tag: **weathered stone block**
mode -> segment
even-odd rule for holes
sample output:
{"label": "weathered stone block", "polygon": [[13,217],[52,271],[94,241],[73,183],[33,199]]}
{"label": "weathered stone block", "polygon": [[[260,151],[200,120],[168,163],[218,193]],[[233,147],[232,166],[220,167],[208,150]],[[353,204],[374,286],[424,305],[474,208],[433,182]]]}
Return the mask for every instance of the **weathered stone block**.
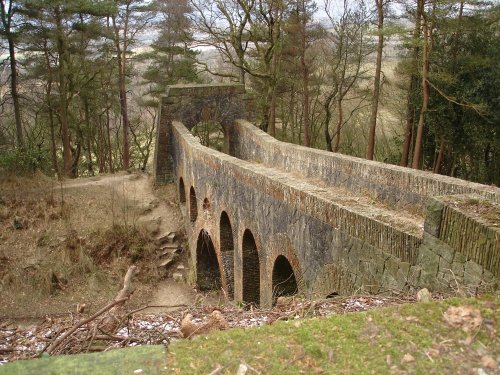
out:
{"label": "weathered stone block", "polygon": [[462,262],[453,262],[451,266],[451,270],[457,279],[463,279],[464,273],[464,263]]}
{"label": "weathered stone block", "polygon": [[398,275],[400,261],[397,258],[390,256],[385,263],[384,276],[387,275],[391,276],[393,278],[397,278],[397,273]]}
{"label": "weathered stone block", "polygon": [[442,215],[444,206],[443,202],[439,200],[439,198],[432,197],[428,199],[427,208],[427,212],[425,221],[424,226],[424,231],[432,235],[432,236],[439,237]]}
{"label": "weathered stone block", "polygon": [[451,265],[452,263],[446,259],[442,257],[440,257],[439,262],[439,271],[444,273],[449,272],[450,268],[451,270]]}
{"label": "weathered stone block", "polygon": [[440,257],[428,248],[423,245],[420,249],[417,261],[417,265],[420,266],[422,270],[425,270],[425,273],[435,277],[437,274],[439,267],[439,261]]}
{"label": "weathered stone block", "polygon": [[410,266],[410,268],[408,272],[407,283],[410,287],[417,288],[421,286],[420,281],[421,272],[421,268],[417,266]]}
{"label": "weathered stone block", "polygon": [[396,279],[403,281],[406,283],[408,282],[408,278],[409,272],[411,266],[410,263],[406,262],[400,262],[399,264],[399,268],[397,274]]}
{"label": "weathered stone block", "polygon": [[384,258],[378,255],[374,255],[372,259],[368,264],[368,271],[372,276],[376,278],[380,278],[383,274],[384,268]]}
{"label": "weathered stone block", "polygon": [[466,256],[463,254],[459,252],[454,252],[454,256],[453,261],[455,263],[459,263],[464,264],[467,260]]}
{"label": "weathered stone block", "polygon": [[370,252],[365,250],[360,242],[356,241],[348,250],[348,255],[349,263],[354,266],[358,265],[360,260],[368,260],[372,257],[371,256]]}
{"label": "weathered stone block", "polygon": [[482,277],[483,272],[483,268],[479,265],[476,263],[472,261],[467,261],[464,266],[465,266],[464,271],[464,283],[467,285],[476,286],[480,284]]}
{"label": "weathered stone block", "polygon": [[482,279],[487,283],[491,282],[495,279],[496,279],[494,275],[489,271],[488,270],[484,270],[483,272]]}

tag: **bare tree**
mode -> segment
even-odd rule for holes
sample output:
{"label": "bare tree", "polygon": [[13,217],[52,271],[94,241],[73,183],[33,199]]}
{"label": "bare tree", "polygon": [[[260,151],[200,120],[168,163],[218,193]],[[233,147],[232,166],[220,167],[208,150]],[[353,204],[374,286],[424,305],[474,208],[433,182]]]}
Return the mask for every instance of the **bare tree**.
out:
{"label": "bare tree", "polygon": [[113,34],[113,41],[115,46],[117,69],[118,67],[118,84],[121,114],[122,118],[123,144],[123,169],[128,169],[130,162],[130,152],[129,131],[130,127],[128,110],[127,89],[127,67],[128,57],[131,52],[131,48],[136,41],[137,34],[145,28],[153,16],[149,13],[150,9],[149,4],[145,4],[143,0],[118,0],[118,12],[111,16],[111,27]]}
{"label": "bare tree", "polygon": [[23,132],[19,100],[18,85],[18,76],[15,41],[15,32],[13,29],[13,25],[15,14],[14,2],[11,0],[0,0],[0,10],[1,20],[0,35],[8,40],[9,57],[11,73],[10,77],[11,87],[11,93],[13,102],[16,127],[16,132],[18,147],[22,148],[24,145]]}
{"label": "bare tree", "polygon": [[434,18],[436,6],[436,0],[432,0],[432,9],[430,15],[425,9],[425,2],[422,1],[418,4],[421,8],[420,12],[422,19],[423,49],[422,52],[422,78],[421,82],[422,88],[422,104],[419,117],[419,121],[415,141],[415,145],[412,163],[412,168],[416,169],[420,169],[421,165],[422,150],[423,132],[425,124],[425,120],[430,98],[429,75],[429,70],[430,66],[429,61],[430,52],[432,48],[432,33],[434,26]]}
{"label": "bare tree", "polygon": [[[365,35],[368,18],[363,4],[357,4],[357,9],[353,9],[351,4],[346,0],[344,0],[342,12],[339,16],[332,11],[331,1],[325,1],[325,11],[332,25],[332,31],[328,34],[329,40],[324,52],[328,57],[327,74],[329,86],[325,93],[323,105],[325,116],[325,123],[324,132],[327,149],[335,152],[339,151],[341,135],[341,130],[357,110],[365,106],[364,101],[366,94],[360,96],[354,92],[359,82],[366,77],[367,70],[363,68],[367,56],[372,52],[372,48],[367,42]],[[349,97],[358,102],[346,116],[344,113],[345,100]],[[330,124],[334,111],[338,113],[335,133],[330,132]],[[336,142],[332,145],[334,138]]]}
{"label": "bare tree", "polygon": [[382,56],[384,44],[384,0],[375,0],[377,15],[377,28],[378,38],[376,64],[374,80],[374,85],[371,114],[367,154],[366,158],[373,161],[375,145],[375,138],[380,92],[381,74]]}

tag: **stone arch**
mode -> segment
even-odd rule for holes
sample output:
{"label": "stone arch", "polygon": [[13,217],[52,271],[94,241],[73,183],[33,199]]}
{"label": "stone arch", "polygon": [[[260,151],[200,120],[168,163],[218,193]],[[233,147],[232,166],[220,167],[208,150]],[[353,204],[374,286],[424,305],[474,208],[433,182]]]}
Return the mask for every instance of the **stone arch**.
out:
{"label": "stone arch", "polygon": [[196,195],[194,187],[190,187],[190,195],[189,202],[190,200],[189,212],[190,220],[191,222],[195,222],[197,218],[198,214],[197,201]]}
{"label": "stone arch", "polygon": [[279,296],[290,296],[298,293],[298,286],[295,274],[293,268],[291,264],[285,256],[279,255],[276,259],[273,266],[272,273],[272,287],[273,303]]}
{"label": "stone arch", "polygon": [[180,177],[179,182],[179,200],[181,204],[185,204],[186,202],[186,195],[184,182],[182,177]]}
{"label": "stone arch", "polygon": [[206,230],[202,229],[198,236],[196,250],[196,282],[200,290],[217,290],[221,288],[222,284],[222,279],[216,252],[211,238]]}
{"label": "stone arch", "polygon": [[243,275],[242,279],[243,283],[243,301],[247,303],[252,303],[258,305],[260,304],[260,262],[255,239],[252,233],[249,229],[246,229],[243,235],[242,246],[242,251]]}
{"label": "stone arch", "polygon": [[227,290],[228,296],[231,300],[234,296],[234,245],[233,232],[230,220],[228,214],[223,210],[220,217],[219,227],[220,233],[220,249],[221,259],[223,266],[225,274],[227,286]]}

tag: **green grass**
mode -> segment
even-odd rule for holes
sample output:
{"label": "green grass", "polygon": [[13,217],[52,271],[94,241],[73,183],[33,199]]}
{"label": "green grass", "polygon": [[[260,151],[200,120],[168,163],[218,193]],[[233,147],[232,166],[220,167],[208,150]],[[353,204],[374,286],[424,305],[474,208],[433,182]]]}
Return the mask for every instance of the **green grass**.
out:
{"label": "green grass", "polygon": [[[199,337],[192,341],[178,341],[169,348],[168,367],[174,373],[186,373],[207,374],[219,366],[225,367],[223,373],[234,374],[240,363],[245,363],[264,373],[281,374],[314,373],[343,374],[375,374],[398,373],[435,374],[448,373],[452,374],[471,373],[473,368],[481,367],[481,357],[485,355],[496,357],[499,353],[498,339],[490,328],[483,324],[470,345],[463,344],[468,335],[459,328],[451,328],[443,321],[443,314],[450,305],[470,305],[480,308],[483,318],[491,320],[489,327],[494,327],[497,323],[500,298],[491,296],[488,300],[449,299],[443,303],[411,304],[347,315],[335,315],[325,319],[282,322],[273,325],[245,331],[240,329]],[[416,360],[408,363],[402,361],[404,354],[412,355]]]}
{"label": "green grass", "polygon": [[[0,374],[70,374],[85,373],[99,374],[132,373],[135,368],[142,368],[145,373],[207,374],[219,367],[224,367],[219,373],[235,374],[240,363],[245,363],[262,373],[281,374],[315,373],[334,374],[474,374],[473,369],[482,367],[482,357],[489,356],[495,359],[499,354],[499,340],[496,335],[500,306],[500,296],[477,299],[450,299],[440,303],[435,302],[403,305],[357,313],[305,320],[282,322],[250,330],[235,329],[197,337],[192,340],[180,340],[170,345],[165,364],[162,349],[158,347],[145,347],[99,354],[62,357],[20,362],[0,367]],[[467,333],[459,327],[452,328],[443,321],[443,313],[451,306],[461,306],[468,305],[480,309],[484,322],[477,332]],[[405,354],[411,355],[415,360],[408,362],[402,361]],[[117,373],[112,361],[119,362],[121,371]],[[488,375],[496,370],[484,368]],[[468,344],[468,335],[472,340]]]}
{"label": "green grass", "polygon": [[111,375],[133,374],[136,369],[142,369],[142,375],[165,374],[166,358],[166,349],[161,346],[144,346],[141,347],[111,350],[107,352],[75,355],[49,357],[33,360],[20,361],[5,365],[0,367],[0,374],[5,375],[96,375],[102,374]]}

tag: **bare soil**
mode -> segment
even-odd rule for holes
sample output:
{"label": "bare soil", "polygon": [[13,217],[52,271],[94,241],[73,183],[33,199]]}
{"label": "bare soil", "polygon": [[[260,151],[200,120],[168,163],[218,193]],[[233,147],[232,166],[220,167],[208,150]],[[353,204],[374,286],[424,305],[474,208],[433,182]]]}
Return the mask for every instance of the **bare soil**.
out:
{"label": "bare soil", "polygon": [[129,303],[131,308],[147,305],[156,305],[155,312],[170,311],[169,305],[192,305],[197,299],[196,292],[185,283],[177,283],[170,278],[173,271],[184,273],[184,281],[190,277],[186,250],[175,264],[168,269],[159,268],[158,246],[155,240],[164,233],[175,232],[182,237],[182,214],[177,204],[176,189],[174,184],[155,189],[147,175],[139,173],[123,173],[60,182],[38,175],[28,178],[3,175],[0,179],[0,319],[34,322],[48,315],[55,316],[74,313],[78,304],[86,304],[86,311],[95,311],[110,301],[121,287],[121,282],[128,266],[134,263],[138,265],[140,271],[134,283],[136,290]]}

